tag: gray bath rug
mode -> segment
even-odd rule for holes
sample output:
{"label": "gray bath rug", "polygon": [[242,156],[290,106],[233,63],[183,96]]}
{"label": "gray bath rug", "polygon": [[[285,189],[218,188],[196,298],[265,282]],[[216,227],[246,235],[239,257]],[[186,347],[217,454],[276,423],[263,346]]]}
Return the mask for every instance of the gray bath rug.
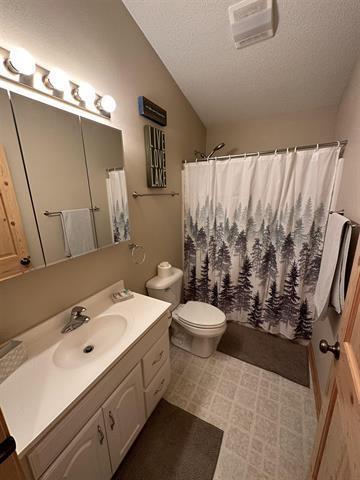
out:
{"label": "gray bath rug", "polygon": [[294,382],[304,386],[309,387],[309,377],[308,354],[307,347],[262,331],[240,325],[235,322],[228,322],[227,329],[218,346],[219,351],[236,358],[264,369],[278,374]]}
{"label": "gray bath rug", "polygon": [[215,470],[223,436],[223,431],[214,426],[171,404],[164,400],[161,400],[145,425],[142,431],[119,467],[112,480],[212,480]]}

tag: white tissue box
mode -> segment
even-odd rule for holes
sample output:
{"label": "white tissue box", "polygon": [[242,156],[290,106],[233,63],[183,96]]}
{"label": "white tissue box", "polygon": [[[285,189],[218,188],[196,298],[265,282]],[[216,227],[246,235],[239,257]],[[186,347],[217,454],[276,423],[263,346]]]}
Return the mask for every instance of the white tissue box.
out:
{"label": "white tissue box", "polygon": [[19,341],[15,340],[11,340],[0,346],[0,384],[10,375],[25,362],[27,358],[27,354],[26,349],[23,343]]}

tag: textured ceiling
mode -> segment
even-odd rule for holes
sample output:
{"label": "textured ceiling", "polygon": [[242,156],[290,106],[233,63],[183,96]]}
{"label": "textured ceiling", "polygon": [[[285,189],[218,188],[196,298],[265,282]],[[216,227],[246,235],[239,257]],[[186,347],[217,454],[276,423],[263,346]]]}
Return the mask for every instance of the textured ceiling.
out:
{"label": "textured ceiling", "polygon": [[206,126],[235,122],[240,119],[277,113],[292,112],[337,104],[348,81],[360,49],[360,0],[277,0],[278,28],[274,38],[239,50],[235,48],[230,31],[227,8],[238,0],[122,0]]}

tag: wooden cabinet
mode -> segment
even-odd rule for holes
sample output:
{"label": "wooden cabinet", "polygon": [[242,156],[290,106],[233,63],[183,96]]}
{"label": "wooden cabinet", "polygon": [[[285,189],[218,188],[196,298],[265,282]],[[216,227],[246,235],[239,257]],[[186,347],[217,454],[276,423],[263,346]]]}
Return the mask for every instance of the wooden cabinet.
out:
{"label": "wooden cabinet", "polygon": [[26,240],[23,228],[19,209],[9,169],[7,164],[5,152],[4,148],[0,145],[0,280],[15,276],[25,271],[30,265]]}
{"label": "wooden cabinet", "polygon": [[100,410],[83,428],[43,476],[41,480],[78,480],[82,479],[91,480],[106,480],[111,478],[111,466],[109,456],[102,411]]}
{"label": "wooden cabinet", "polygon": [[114,473],[143,426],[145,422],[145,412],[141,370],[139,363],[135,368],[126,378],[105,403],[103,407],[108,442],[112,467]]}

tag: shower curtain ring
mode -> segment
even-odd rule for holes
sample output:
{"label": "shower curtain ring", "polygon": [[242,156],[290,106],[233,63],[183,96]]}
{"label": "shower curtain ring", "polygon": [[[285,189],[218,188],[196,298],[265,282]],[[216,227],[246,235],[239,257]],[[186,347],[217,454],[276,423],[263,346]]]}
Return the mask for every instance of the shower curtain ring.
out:
{"label": "shower curtain ring", "polygon": [[294,149],[294,153],[297,153],[297,146],[295,146]]}
{"label": "shower curtain ring", "polygon": [[337,147],[339,148],[341,144],[340,141],[337,141]]}
{"label": "shower curtain ring", "polygon": [[289,153],[289,148],[288,146],[286,150],[288,156]]}
{"label": "shower curtain ring", "polygon": [[276,147],[274,154],[276,156],[278,152],[278,150]]}
{"label": "shower curtain ring", "polygon": [[317,144],[316,149],[317,152],[319,149],[319,144]]}

